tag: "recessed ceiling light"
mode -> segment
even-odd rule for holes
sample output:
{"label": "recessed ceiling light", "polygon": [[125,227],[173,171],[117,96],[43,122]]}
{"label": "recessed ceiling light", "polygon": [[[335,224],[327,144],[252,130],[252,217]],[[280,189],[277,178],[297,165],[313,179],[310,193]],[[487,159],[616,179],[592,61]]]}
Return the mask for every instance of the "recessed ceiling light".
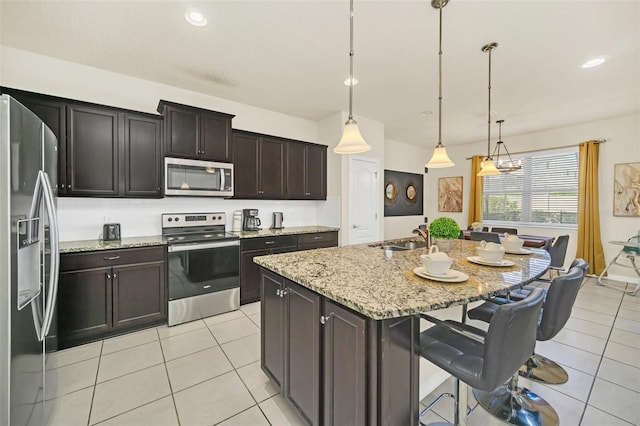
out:
{"label": "recessed ceiling light", "polygon": [[[349,77],[344,80],[344,85],[349,86],[351,85],[351,77],[350,79]],[[357,85],[358,84],[358,80],[357,78],[353,78],[353,86]]]}
{"label": "recessed ceiling light", "polygon": [[190,10],[185,13],[185,17],[186,21],[195,26],[204,26],[208,23],[204,15],[198,11]]}
{"label": "recessed ceiling light", "polygon": [[605,62],[605,58],[599,57],[601,58],[595,58],[588,61],[583,64],[582,64],[581,68],[590,68],[598,66],[604,63]]}

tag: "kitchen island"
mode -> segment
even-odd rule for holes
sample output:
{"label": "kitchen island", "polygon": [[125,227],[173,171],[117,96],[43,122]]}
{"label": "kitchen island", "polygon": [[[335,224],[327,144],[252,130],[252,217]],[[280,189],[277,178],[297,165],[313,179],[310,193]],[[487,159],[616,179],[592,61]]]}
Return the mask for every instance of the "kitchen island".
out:
{"label": "kitchen island", "polygon": [[476,241],[454,240],[449,255],[455,259],[452,268],[468,275],[470,279],[461,283],[444,283],[421,278],[413,274],[413,269],[421,265],[419,255],[427,252],[426,248],[394,252],[390,259],[381,248],[367,244],[258,257],[254,261],[262,267],[261,317],[262,369],[296,410],[311,424],[416,425],[419,406],[418,396],[419,374],[419,313],[467,303],[507,292],[539,278],[548,268],[551,259],[545,250],[533,250],[529,255],[506,255],[504,259],[513,261],[515,265],[507,267],[491,267],[471,263],[466,257],[475,255]]}

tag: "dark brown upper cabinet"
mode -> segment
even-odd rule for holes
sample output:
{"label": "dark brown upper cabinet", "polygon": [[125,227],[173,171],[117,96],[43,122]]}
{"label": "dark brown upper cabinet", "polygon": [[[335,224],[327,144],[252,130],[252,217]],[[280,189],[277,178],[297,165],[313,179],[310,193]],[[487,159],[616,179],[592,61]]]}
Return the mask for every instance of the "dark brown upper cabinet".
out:
{"label": "dark brown upper cabinet", "polygon": [[58,138],[58,195],[65,196],[123,197],[132,197],[141,198],[162,196],[162,116],[155,115],[13,89],[0,87],[1,92],[11,95],[41,118]]}
{"label": "dark brown upper cabinet", "polygon": [[238,131],[234,132],[233,145],[234,167],[234,198],[267,199],[286,199],[285,172],[286,142],[282,140],[251,133]]}
{"label": "dark brown upper cabinet", "polygon": [[167,101],[161,100],[157,109],[165,118],[165,155],[169,156],[216,161],[229,162],[233,161],[232,138],[232,130],[231,123],[234,115],[227,114],[194,107]]}
{"label": "dark brown upper cabinet", "polygon": [[303,143],[287,142],[287,167],[286,171],[287,183],[287,198],[292,199],[326,199],[326,159],[327,147],[325,146]]}
{"label": "dark brown upper cabinet", "polygon": [[57,185],[58,195],[66,195],[67,184],[66,177],[66,103],[33,93],[6,88],[1,88],[3,94],[9,94],[38,116],[52,131],[58,140],[58,168]]}

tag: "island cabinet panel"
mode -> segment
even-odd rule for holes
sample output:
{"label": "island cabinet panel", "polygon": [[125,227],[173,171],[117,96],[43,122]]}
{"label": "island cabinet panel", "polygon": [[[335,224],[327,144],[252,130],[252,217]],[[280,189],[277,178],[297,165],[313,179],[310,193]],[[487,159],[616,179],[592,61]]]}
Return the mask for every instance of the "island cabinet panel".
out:
{"label": "island cabinet panel", "polygon": [[324,347],[324,425],[330,426],[351,425],[366,425],[366,325],[366,321],[363,317],[352,312],[329,300],[325,300],[323,317],[325,318],[323,343]]}
{"label": "island cabinet panel", "polygon": [[298,250],[304,250],[321,248],[332,247],[338,246],[338,231],[332,231],[330,232],[313,233],[307,234],[302,234],[298,236]]}
{"label": "island cabinet panel", "polygon": [[326,146],[305,143],[287,142],[287,168],[286,172],[287,184],[287,198],[292,199],[326,199]]}
{"label": "island cabinet panel", "polygon": [[215,161],[232,162],[232,119],[234,115],[227,114],[172,102],[161,100],[157,109],[165,118],[165,155],[170,156]]}
{"label": "island cabinet panel", "polygon": [[417,425],[419,408],[418,394],[419,376],[419,316],[374,320],[262,267],[261,324],[261,349],[262,369],[278,388],[285,399],[310,425]]}
{"label": "island cabinet panel", "polygon": [[320,425],[320,360],[321,356],[320,333],[320,295],[289,281],[285,280],[284,296],[285,300],[285,340],[284,344],[285,352],[285,397],[295,405],[303,416],[313,425]]}
{"label": "island cabinet panel", "polygon": [[240,292],[241,304],[251,303],[260,300],[260,267],[252,261],[254,257],[272,254],[291,252],[297,250],[297,235],[288,235],[286,236],[266,237],[242,239],[240,249],[241,253],[240,286]]}
{"label": "island cabinet panel", "polygon": [[281,292],[284,287],[284,279],[276,275],[266,274],[262,275],[261,298],[261,367],[279,391],[282,391],[284,380],[284,323],[285,317],[284,300],[281,296]]}
{"label": "island cabinet panel", "polygon": [[66,253],[61,255],[60,278],[57,298],[58,308],[58,333],[61,348],[66,348],[90,341],[148,326],[165,322],[167,309],[166,286],[166,248],[162,246],[156,247],[110,250],[82,253]]}

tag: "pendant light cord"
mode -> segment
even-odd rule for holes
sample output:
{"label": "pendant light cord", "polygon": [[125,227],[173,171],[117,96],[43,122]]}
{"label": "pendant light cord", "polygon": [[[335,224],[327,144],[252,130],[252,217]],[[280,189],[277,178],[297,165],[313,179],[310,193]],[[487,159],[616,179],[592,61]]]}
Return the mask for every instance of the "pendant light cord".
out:
{"label": "pendant light cord", "polygon": [[439,98],[438,96],[439,104],[439,118],[438,137],[438,141],[437,148],[442,146],[441,138],[442,128],[442,52],[442,11],[443,5],[441,0],[439,4]]}
{"label": "pendant light cord", "polygon": [[489,56],[488,89],[488,127],[487,146],[488,144],[487,151],[487,159],[491,159],[490,148],[490,137],[491,131],[490,133],[491,123],[491,56],[493,48],[489,48],[488,51]]}
{"label": "pendant light cord", "polygon": [[354,84],[353,60],[354,54],[353,42],[354,36],[354,25],[353,23],[354,17],[353,0],[350,0],[350,50],[349,54],[350,60],[350,69],[349,92],[349,115],[348,119],[351,120],[353,119],[352,110],[353,88]]}

